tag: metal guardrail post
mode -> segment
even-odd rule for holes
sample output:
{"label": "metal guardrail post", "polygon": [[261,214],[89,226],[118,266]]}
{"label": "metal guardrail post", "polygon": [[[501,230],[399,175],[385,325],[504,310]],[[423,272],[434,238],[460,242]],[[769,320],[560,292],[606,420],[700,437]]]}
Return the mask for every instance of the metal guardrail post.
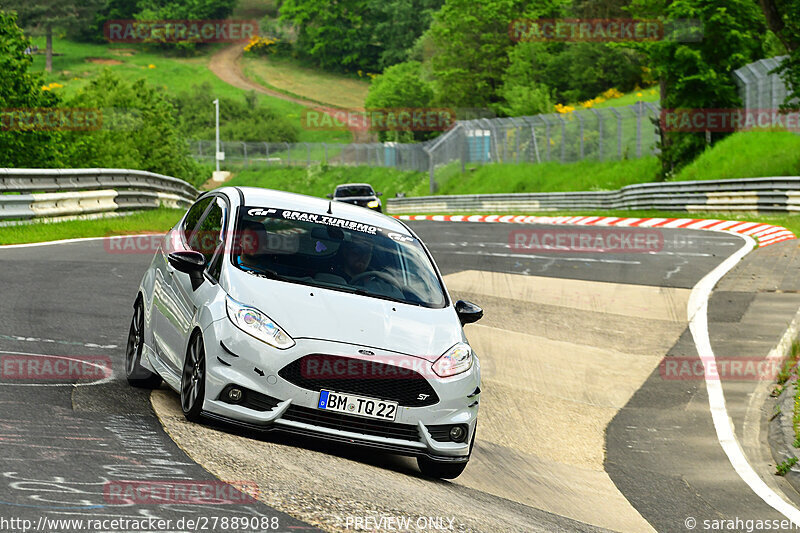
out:
{"label": "metal guardrail post", "polygon": [[623,131],[623,127],[622,116],[617,109],[613,108],[609,108],[615,116],[617,120],[617,158],[622,160],[622,153]]}
{"label": "metal guardrail post", "polygon": [[291,166],[291,154],[290,149],[291,151],[290,144],[288,143],[283,143],[286,145],[287,151],[287,166]]}
{"label": "metal guardrail post", "polygon": [[591,108],[589,109],[596,115],[598,124],[598,160],[604,160],[603,141],[603,134],[604,136],[603,127],[603,122],[601,113],[597,109]]}
{"label": "metal guardrail post", "polygon": [[640,101],[635,104],[636,120],[636,152],[637,158],[641,158],[642,150],[641,134],[642,118],[642,107],[643,102]]}
{"label": "metal guardrail post", "polygon": [[585,141],[585,132],[583,116],[579,113],[575,113],[577,116],[579,121],[580,137],[580,161],[584,160],[585,156],[585,147],[584,149]]}
{"label": "metal guardrail post", "polygon": [[560,160],[563,164],[565,161],[566,134],[566,121],[563,116],[559,115],[557,116],[561,122],[561,141]]}
{"label": "metal guardrail post", "polygon": [[[551,123],[547,119],[545,115],[539,115],[539,118],[545,123],[546,131],[545,129],[546,140],[545,138],[546,144],[546,160],[549,161],[551,160]],[[537,159],[538,157],[538,151],[537,153]]]}

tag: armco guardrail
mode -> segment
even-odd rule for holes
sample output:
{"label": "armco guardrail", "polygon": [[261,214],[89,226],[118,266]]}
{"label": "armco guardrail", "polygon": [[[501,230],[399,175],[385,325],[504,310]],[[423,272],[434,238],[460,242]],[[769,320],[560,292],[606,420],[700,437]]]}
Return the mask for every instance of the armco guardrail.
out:
{"label": "armco guardrail", "polygon": [[552,211],[624,209],[685,211],[689,212],[730,211],[744,211],[789,212],[800,211],[800,177],[774,177],[680,182],[665,182],[630,185],[615,191],[457,195],[394,198],[387,200],[387,214],[407,213],[484,212],[543,212]]}
{"label": "armco guardrail", "polygon": [[188,183],[179,179],[150,172],[120,169],[21,169],[5,168],[0,170],[0,219],[18,219],[45,218],[158,208],[161,204],[170,207],[188,207],[198,195],[198,191]]}

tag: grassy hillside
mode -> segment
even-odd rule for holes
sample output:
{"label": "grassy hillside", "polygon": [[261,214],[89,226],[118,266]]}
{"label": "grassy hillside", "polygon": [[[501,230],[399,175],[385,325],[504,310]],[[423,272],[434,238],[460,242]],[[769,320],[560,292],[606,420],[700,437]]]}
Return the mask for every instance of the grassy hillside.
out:
{"label": "grassy hillside", "polygon": [[[221,81],[207,68],[210,56],[218,47],[209,47],[195,57],[180,57],[158,53],[141,46],[120,44],[100,44],[80,43],[54,38],[54,52],[60,54],[53,57],[53,72],[46,75],[47,83],[55,82],[64,86],[53,90],[67,97],[74,94],[103,69],[108,68],[126,80],[146,79],[150,83],[172,94],[176,94],[186,90],[192,85],[199,85],[206,81],[211,84],[214,93],[208,95],[208,106],[217,96],[243,99],[246,92]],[[304,106],[260,94],[258,98],[260,104],[273,110],[299,126]],[[349,132],[333,131],[313,131],[300,129],[300,142],[351,142],[352,136]],[[34,57],[34,71],[44,72],[45,58],[41,53]],[[43,49],[45,44],[43,38],[33,38],[33,42]],[[222,139],[230,142],[239,139]]]}
{"label": "grassy hillside", "polygon": [[712,179],[728,179],[749,177],[800,176],[800,135],[788,132],[770,131],[761,132],[738,132],[726,138],[704,153],[680,172],[674,179],[678,181]]}

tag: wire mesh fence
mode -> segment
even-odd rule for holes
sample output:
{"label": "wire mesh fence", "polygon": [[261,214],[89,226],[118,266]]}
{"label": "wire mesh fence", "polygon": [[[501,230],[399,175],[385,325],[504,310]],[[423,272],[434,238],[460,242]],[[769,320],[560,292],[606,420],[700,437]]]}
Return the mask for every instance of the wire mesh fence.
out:
{"label": "wire mesh fence", "polygon": [[[421,143],[370,143],[366,144],[233,142],[222,143],[226,164],[241,165],[284,166],[339,165],[385,167],[429,173],[431,193],[436,190],[436,170],[449,166],[460,167],[463,173],[467,164],[569,162],[588,160],[616,160],[642,158],[658,153],[658,130],[656,125],[661,111],[657,103],[638,102],[631,106],[577,109],[570,112],[508,118],[487,118],[458,121],[446,132],[432,140]],[[734,75],[745,109],[777,109],[784,101],[788,92],[782,79],[772,72],[784,57],[759,60],[736,71]],[[198,160],[214,161],[216,149],[213,141],[192,141],[191,153]]]}
{"label": "wire mesh fence", "polygon": [[741,100],[745,111],[775,109],[779,108],[785,101],[789,93],[785,83],[778,74],[773,72],[787,56],[780,56],[756,61],[734,71],[733,78],[738,87]]}
{"label": "wire mesh fence", "polygon": [[[457,162],[463,167],[469,164],[510,163],[558,161],[564,163],[593,159],[603,160],[637,158],[653,154],[656,149],[656,132],[653,121],[658,115],[658,107],[652,103],[641,102],[626,107],[580,110],[563,114],[553,114],[508,118],[480,119],[456,122],[452,128],[438,138],[422,143],[407,144],[390,142],[361,144],[311,143],[221,142],[227,164],[271,166],[351,165],[383,167],[434,173],[437,168]],[[216,148],[214,141],[191,141],[190,149],[193,156],[200,161],[215,161]]]}

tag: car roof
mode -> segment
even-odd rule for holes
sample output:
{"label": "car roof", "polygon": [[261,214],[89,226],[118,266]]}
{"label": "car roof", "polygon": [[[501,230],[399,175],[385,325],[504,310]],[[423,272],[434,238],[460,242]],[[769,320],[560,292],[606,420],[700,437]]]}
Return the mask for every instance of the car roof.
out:
{"label": "car roof", "polygon": [[[380,227],[407,235],[411,235],[407,227],[398,220],[381,214],[372,210],[341,202],[333,202],[329,200],[311,196],[263,188],[251,187],[225,187],[214,191],[224,193],[233,198],[237,198],[240,190],[244,197],[244,205],[300,211],[341,218]],[[333,214],[328,215],[329,205]]]}
{"label": "car roof", "polygon": [[348,187],[368,187],[372,189],[371,185],[367,183],[347,183],[345,184],[341,184],[336,186],[336,189]]}

